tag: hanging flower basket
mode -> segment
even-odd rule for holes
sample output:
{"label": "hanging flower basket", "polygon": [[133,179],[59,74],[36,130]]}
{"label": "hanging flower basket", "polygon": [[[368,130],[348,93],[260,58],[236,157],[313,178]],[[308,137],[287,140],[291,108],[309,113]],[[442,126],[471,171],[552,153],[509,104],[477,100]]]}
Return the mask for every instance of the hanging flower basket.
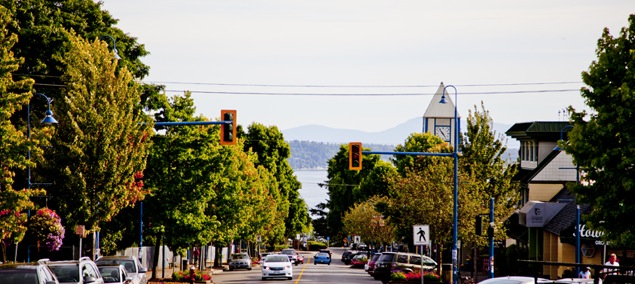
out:
{"label": "hanging flower basket", "polygon": [[65,232],[65,230],[61,223],[61,219],[56,212],[48,208],[41,208],[29,219],[29,230],[35,237],[37,241],[39,250],[40,245],[43,244],[48,251],[57,251],[61,247]]}

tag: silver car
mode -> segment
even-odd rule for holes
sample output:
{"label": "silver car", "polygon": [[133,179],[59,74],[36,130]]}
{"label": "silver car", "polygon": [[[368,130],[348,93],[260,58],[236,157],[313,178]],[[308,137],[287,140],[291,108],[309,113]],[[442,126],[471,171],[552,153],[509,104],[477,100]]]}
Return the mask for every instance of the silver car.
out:
{"label": "silver car", "polygon": [[231,255],[228,266],[229,266],[229,270],[232,271],[236,269],[243,269],[252,270],[252,264],[251,257],[246,253],[236,253]]}
{"label": "silver car", "polygon": [[130,275],[133,279],[133,283],[138,284],[147,284],[148,280],[146,274],[146,268],[142,266],[138,259],[133,256],[126,256],[120,255],[118,256],[103,256],[99,258],[96,262],[97,265],[108,264],[119,264],[123,265],[127,272],[129,277]]}

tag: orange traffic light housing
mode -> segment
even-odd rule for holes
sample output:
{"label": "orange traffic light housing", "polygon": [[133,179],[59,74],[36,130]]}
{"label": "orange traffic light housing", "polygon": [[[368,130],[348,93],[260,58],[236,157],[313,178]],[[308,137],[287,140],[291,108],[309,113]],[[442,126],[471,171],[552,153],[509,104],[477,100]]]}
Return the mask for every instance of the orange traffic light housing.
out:
{"label": "orange traffic light housing", "polygon": [[236,114],[237,114],[236,110],[221,110],[221,114],[220,117],[222,121],[231,121],[231,123],[225,123],[221,125],[220,134],[220,145],[236,145],[237,140],[236,135]]}
{"label": "orange traffic light housing", "polygon": [[349,144],[349,170],[361,170],[362,168],[362,143],[360,142],[352,142],[350,143]]}

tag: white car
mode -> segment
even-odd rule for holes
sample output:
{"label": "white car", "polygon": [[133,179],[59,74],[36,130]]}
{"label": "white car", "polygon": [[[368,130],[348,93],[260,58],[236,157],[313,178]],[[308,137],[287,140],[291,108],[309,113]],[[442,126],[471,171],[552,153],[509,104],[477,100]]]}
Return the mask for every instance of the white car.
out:
{"label": "white car", "polygon": [[542,278],[536,278],[528,276],[504,276],[502,277],[497,277],[484,280],[478,283],[481,284],[525,284],[546,283],[550,283],[554,281]]}
{"label": "white car", "polygon": [[124,266],[128,275],[133,278],[133,284],[147,284],[148,280],[146,274],[146,268],[142,266],[138,259],[133,256],[123,256],[101,256],[98,260],[94,262],[98,265],[109,264],[120,264]]}
{"label": "white car", "polygon": [[290,261],[288,256],[284,254],[276,254],[272,255],[267,255],[262,266],[262,281],[271,278],[286,278],[289,280],[293,280],[292,271],[292,264]]}

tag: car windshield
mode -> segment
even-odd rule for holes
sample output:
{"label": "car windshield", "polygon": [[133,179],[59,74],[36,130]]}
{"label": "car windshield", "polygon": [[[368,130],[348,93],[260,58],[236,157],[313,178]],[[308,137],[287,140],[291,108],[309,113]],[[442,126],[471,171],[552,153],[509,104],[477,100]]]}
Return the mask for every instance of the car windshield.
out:
{"label": "car windshield", "polygon": [[127,272],[130,273],[136,273],[136,269],[135,264],[133,260],[125,259],[101,259],[96,262],[96,264],[119,264],[123,265]]}
{"label": "car windshield", "polygon": [[59,282],[78,282],[79,280],[79,268],[78,264],[72,265],[74,264],[71,264],[67,265],[58,265],[50,266],[50,268],[58,278]]}
{"label": "car windshield", "polygon": [[232,259],[249,259],[249,256],[246,254],[233,254],[232,257]]}
{"label": "car windshield", "polygon": [[326,253],[321,252],[316,255],[318,257],[328,257],[328,254]]}
{"label": "car windshield", "polygon": [[289,262],[288,256],[284,255],[270,255],[266,257],[265,262]]}
{"label": "car windshield", "polygon": [[118,267],[99,267],[99,270],[103,278],[105,283],[116,283],[121,282],[120,275]]}
{"label": "car windshield", "polygon": [[290,255],[294,255],[296,254],[295,250],[291,249],[284,249],[286,250],[282,250],[281,253],[283,254]]}
{"label": "car windshield", "polygon": [[377,261],[378,262],[392,262],[394,260],[395,256],[395,254],[382,254]]}

